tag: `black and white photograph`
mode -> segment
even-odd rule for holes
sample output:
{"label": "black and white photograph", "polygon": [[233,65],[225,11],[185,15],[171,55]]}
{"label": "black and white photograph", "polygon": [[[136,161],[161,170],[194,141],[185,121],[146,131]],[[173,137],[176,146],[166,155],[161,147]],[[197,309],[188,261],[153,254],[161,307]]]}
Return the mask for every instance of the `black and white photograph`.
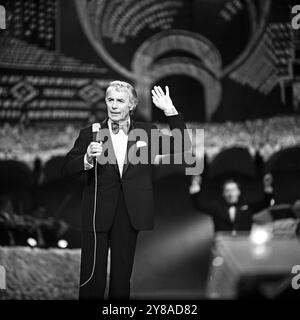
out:
{"label": "black and white photograph", "polygon": [[0,307],[13,301],[68,301],[83,306],[90,301],[97,304],[97,319],[116,316],[126,318],[181,315],[187,318],[201,314],[201,303],[210,303],[210,309],[219,301],[264,300],[272,301],[300,299],[300,1],[294,0],[0,0]]}

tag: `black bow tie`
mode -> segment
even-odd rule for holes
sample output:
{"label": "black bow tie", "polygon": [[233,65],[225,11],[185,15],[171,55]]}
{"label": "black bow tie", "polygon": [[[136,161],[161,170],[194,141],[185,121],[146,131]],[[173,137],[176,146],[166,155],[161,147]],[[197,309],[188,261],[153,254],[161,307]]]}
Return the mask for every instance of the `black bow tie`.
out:
{"label": "black bow tie", "polygon": [[120,128],[127,136],[129,129],[129,125],[130,127],[129,121],[126,122],[122,124],[117,123],[119,122],[112,122],[111,124],[112,132],[115,134],[119,133]]}
{"label": "black bow tie", "polygon": [[227,208],[228,209],[231,207],[236,207],[237,208],[238,207],[238,203],[225,203],[225,205]]}

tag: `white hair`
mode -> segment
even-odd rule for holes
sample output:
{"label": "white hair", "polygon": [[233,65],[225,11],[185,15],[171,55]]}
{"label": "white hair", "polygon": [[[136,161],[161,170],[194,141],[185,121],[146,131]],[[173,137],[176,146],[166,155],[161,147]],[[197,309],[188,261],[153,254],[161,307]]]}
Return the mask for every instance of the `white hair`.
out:
{"label": "white hair", "polygon": [[108,91],[111,88],[118,90],[126,89],[128,91],[130,99],[133,105],[133,107],[131,111],[131,113],[134,111],[137,106],[138,102],[138,98],[137,93],[135,89],[131,84],[124,81],[121,81],[117,80],[109,83],[109,84],[106,91],[106,96]]}

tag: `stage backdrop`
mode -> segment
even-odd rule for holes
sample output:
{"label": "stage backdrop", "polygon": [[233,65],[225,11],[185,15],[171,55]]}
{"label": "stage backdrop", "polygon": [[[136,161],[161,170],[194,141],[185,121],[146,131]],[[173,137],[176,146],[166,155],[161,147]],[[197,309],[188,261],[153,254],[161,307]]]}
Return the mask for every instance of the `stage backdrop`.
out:
{"label": "stage backdrop", "polygon": [[93,121],[98,114],[101,118],[105,113],[104,95],[107,84],[114,79],[130,80],[137,88],[140,100],[137,117],[147,120],[163,120],[162,115],[154,109],[150,97],[150,89],[154,84],[169,85],[175,105],[183,112],[187,121],[208,121],[243,120],[247,118],[267,117],[279,113],[290,113],[293,108],[293,93],[298,97],[295,85],[294,65],[295,57],[294,34],[291,28],[290,8],[284,0],[140,0],[35,0],[0,0],[6,12],[6,29],[0,31],[0,121],[40,122],[45,121]]}

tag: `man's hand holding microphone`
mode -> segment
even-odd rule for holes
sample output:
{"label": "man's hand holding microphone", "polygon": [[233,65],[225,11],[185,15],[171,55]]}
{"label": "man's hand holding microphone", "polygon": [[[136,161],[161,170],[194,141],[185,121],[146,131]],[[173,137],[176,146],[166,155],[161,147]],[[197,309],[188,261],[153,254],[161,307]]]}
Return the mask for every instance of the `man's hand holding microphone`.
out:
{"label": "man's hand holding microphone", "polygon": [[86,152],[86,159],[92,166],[94,159],[100,157],[103,151],[103,149],[102,142],[94,142],[94,141],[89,144],[89,145]]}

